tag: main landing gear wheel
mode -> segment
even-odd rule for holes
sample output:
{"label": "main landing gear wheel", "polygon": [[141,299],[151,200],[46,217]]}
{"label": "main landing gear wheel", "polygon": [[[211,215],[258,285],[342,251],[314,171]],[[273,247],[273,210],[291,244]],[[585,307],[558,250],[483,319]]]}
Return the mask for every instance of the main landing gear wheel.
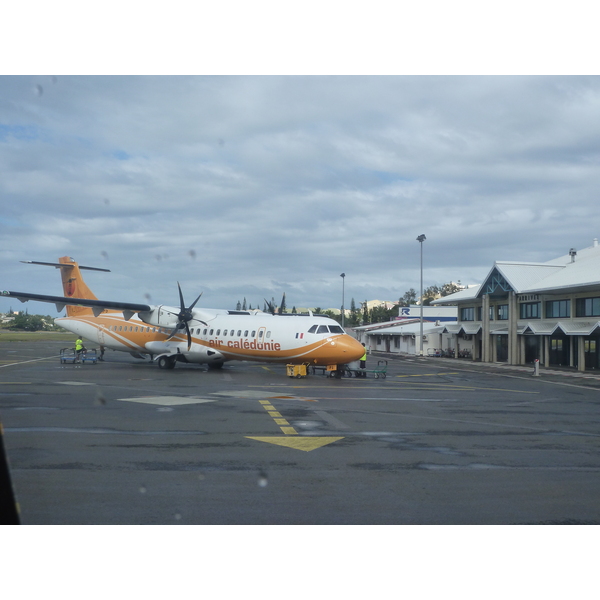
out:
{"label": "main landing gear wheel", "polygon": [[158,364],[159,368],[164,369],[172,369],[176,366],[175,365],[176,362],[174,358],[165,356],[161,356],[158,360]]}

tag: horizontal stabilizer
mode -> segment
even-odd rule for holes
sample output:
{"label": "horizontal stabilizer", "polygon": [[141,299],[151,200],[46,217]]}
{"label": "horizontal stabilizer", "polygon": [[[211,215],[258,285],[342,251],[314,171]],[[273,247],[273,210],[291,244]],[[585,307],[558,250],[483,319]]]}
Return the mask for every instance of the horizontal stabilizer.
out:
{"label": "horizontal stabilizer", "polygon": [[[20,261],[21,263],[28,264],[33,264],[45,266],[52,266],[56,268],[71,268],[75,265],[67,263],[55,263],[35,261]],[[110,272],[110,270],[101,268],[83,266],[78,264],[79,270],[89,270],[106,272]]]}

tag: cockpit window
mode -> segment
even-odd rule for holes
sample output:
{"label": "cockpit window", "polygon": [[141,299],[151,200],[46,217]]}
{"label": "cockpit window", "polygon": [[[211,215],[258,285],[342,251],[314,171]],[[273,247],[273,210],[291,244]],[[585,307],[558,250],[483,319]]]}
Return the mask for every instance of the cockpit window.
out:
{"label": "cockpit window", "polygon": [[321,334],[322,333],[329,333],[329,330],[327,326],[325,325],[320,325],[318,328],[317,333]]}
{"label": "cockpit window", "polygon": [[318,326],[319,325],[313,325],[308,331],[308,333],[316,333]]}
{"label": "cockpit window", "polygon": [[344,332],[343,328],[340,326],[329,326],[330,332],[333,333],[343,334]]}

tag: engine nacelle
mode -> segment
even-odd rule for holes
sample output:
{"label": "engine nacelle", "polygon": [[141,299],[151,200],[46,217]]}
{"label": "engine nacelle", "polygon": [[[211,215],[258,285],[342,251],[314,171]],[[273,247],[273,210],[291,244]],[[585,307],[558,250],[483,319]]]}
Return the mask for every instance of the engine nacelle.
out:
{"label": "engine nacelle", "polygon": [[145,344],[145,348],[152,354],[156,356],[172,356],[184,358],[185,362],[201,364],[206,364],[222,362],[224,358],[220,352],[214,349],[196,344],[192,345],[190,350],[187,349],[187,343],[172,341],[152,341]]}
{"label": "engine nacelle", "polygon": [[139,312],[138,315],[141,320],[148,325],[170,329],[174,329],[178,323],[178,317],[179,311],[177,308],[161,305],[156,307],[151,311]]}

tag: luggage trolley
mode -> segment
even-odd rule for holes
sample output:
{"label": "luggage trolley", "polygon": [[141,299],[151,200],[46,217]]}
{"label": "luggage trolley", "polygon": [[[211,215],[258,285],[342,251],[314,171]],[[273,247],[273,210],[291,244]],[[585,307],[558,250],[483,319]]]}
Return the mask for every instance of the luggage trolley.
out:
{"label": "luggage trolley", "polygon": [[[74,348],[64,348],[60,350],[60,363],[65,364],[69,363],[73,364],[77,364],[77,354]],[[97,351],[94,347],[94,349],[83,350],[80,355],[80,362],[83,364],[87,362],[94,364],[96,364],[98,359],[97,355]]]}
{"label": "luggage trolley", "polygon": [[382,379],[386,378],[387,372],[387,360],[378,360],[376,368],[366,369],[362,369],[350,365],[346,367],[345,372],[346,377],[366,377],[370,374],[377,378],[377,379],[382,378]]}

